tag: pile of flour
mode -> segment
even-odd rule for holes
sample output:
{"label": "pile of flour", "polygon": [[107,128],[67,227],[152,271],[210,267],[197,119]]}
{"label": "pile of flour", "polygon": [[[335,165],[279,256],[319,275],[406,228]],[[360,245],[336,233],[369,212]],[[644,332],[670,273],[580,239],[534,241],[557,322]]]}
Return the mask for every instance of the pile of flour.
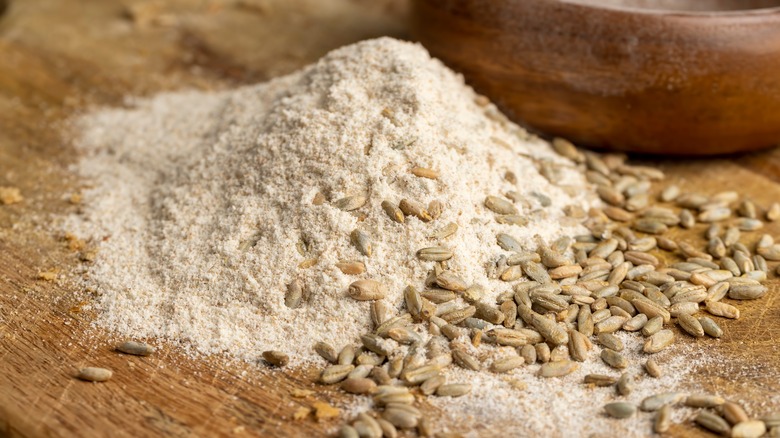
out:
{"label": "pile of flour", "polygon": [[[125,109],[99,109],[74,121],[82,158],[75,169],[91,184],[83,193],[83,212],[68,219],[67,230],[88,240],[99,250],[86,278],[87,286],[97,292],[98,325],[128,338],[163,339],[180,343],[192,355],[221,354],[256,362],[263,350],[280,350],[290,354],[293,366],[322,360],[311,347],[322,339],[339,350],[371,330],[369,304],[348,297],[347,287],[357,279],[376,279],[388,287],[385,300],[397,314],[403,310],[403,290],[409,284],[420,287],[435,264],[417,259],[418,249],[442,244],[455,253],[447,267],[470,284],[483,285],[488,292],[482,301],[490,303],[513,286],[489,274],[504,252],[495,241],[497,233],[508,233],[529,250],[560,237],[587,233],[571,210],[587,211],[595,199],[580,170],[554,153],[549,145],[506,120],[493,105],[466,86],[462,78],[428,55],[421,46],[385,38],[341,48],[302,70],[267,83],[218,93],[177,92],[129,102]],[[472,382],[472,393],[461,398],[431,397],[427,401],[442,411],[437,427],[442,430],[473,429],[477,436],[598,434],[606,430],[630,436],[648,435],[650,414],[639,413],[637,421],[613,420],[602,415],[602,406],[616,397],[613,388],[591,388],[581,384],[584,374],[614,372],[592,352],[577,372],[559,379],[537,379],[534,365],[514,370],[510,376],[448,367],[448,382]],[[701,360],[698,350],[682,355],[659,355],[668,373],[664,378],[641,382],[629,398],[634,403],[653,393],[682,388],[685,377]],[[391,220],[380,204],[385,200],[396,206],[404,198],[425,205],[436,200],[444,206],[440,216],[427,223],[409,215],[403,224]],[[512,197],[527,225],[500,224],[485,206],[486,196]],[[639,374],[641,336],[621,332],[633,374]],[[309,294],[298,309],[284,305],[288,283],[298,280]],[[365,256],[354,247],[349,235],[357,229],[369,236],[373,252]],[[338,209],[338,200],[365,193],[369,201],[351,212]],[[365,263],[366,273],[347,276],[335,264],[347,261]],[[370,398],[356,397],[344,417],[370,409]],[[434,232],[454,222],[458,232],[442,241],[432,237]],[[434,169],[439,178],[430,179],[412,174],[412,168]],[[483,346],[494,357],[513,352],[511,347]],[[521,419],[523,431],[511,430]],[[675,412],[678,421],[689,411]]]}
{"label": "pile of flour", "polygon": [[[571,187],[585,187],[582,173],[554,153],[548,144],[506,120],[493,105],[473,92],[459,76],[434,59],[419,45],[383,38],[338,49],[300,71],[262,84],[219,93],[181,92],[130,102],[128,109],[102,109],[78,119],[78,147],[84,154],[77,171],[94,185],[83,193],[85,212],[69,221],[69,230],[100,244],[88,281],[98,292],[99,324],[123,335],[181,340],[193,354],[225,353],[245,360],[256,360],[264,349],[284,350],[298,363],[317,358],[311,345],[325,339],[337,348],[356,341],[369,327],[369,303],[354,301],[345,294],[349,284],[361,277],[379,280],[388,287],[387,302],[400,309],[405,285],[422,283],[434,263],[417,261],[416,250],[438,244],[430,234],[452,221],[460,228],[445,244],[456,253],[449,267],[467,281],[488,287],[487,301],[512,286],[487,276],[487,267],[502,254],[495,237],[498,232],[510,233],[531,250],[536,248],[535,234],[548,242],[561,235],[581,234],[580,226],[562,213],[565,206],[587,207],[593,199]],[[441,216],[428,224],[409,216],[404,225],[391,221],[379,205],[386,199],[397,205],[402,198],[426,204],[436,199],[445,205]],[[515,190],[528,201],[516,204],[529,222],[527,226],[499,224],[483,204],[487,195],[500,195]],[[284,303],[286,285],[297,278],[312,295],[299,309],[289,309]],[[332,201],[362,192],[369,195],[368,203],[356,211],[341,211]],[[370,257],[358,252],[348,237],[355,228],[369,234],[374,251]],[[340,261],[363,261],[368,272],[359,276],[344,275],[335,265]],[[418,166],[441,172],[437,180],[418,177],[409,171]],[[539,166],[557,166],[555,185],[539,174]],[[316,265],[301,269],[300,263],[316,258]],[[312,202],[319,193],[326,202]]]}

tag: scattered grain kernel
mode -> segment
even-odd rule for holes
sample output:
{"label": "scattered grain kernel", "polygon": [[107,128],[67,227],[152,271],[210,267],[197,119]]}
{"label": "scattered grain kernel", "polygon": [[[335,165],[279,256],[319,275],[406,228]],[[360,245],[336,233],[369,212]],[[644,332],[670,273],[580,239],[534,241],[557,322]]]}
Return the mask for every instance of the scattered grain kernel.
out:
{"label": "scattered grain kernel", "polygon": [[772,222],[777,221],[780,217],[780,203],[775,202],[771,205],[767,211],[766,216],[767,220]]}
{"label": "scattered grain kernel", "polygon": [[387,291],[386,286],[376,280],[366,279],[354,281],[348,288],[348,295],[352,298],[359,301],[376,300],[384,298]]}
{"label": "scattered grain kernel", "polygon": [[390,219],[398,223],[405,223],[405,218],[404,214],[398,206],[389,201],[386,200],[381,203],[381,207]]}
{"label": "scattered grain kernel", "polygon": [[671,405],[676,404],[683,400],[687,397],[687,394],[676,392],[668,392],[666,393],[661,393],[650,396],[643,399],[640,405],[640,409],[643,411],[650,412],[656,411],[660,409],[665,405]]}
{"label": "scattered grain kernel", "polygon": [[371,240],[367,233],[357,229],[356,229],[351,232],[350,237],[351,242],[360,253],[366,256],[371,256],[373,251],[372,248]]}
{"label": "scattered grain kernel", "polygon": [[468,394],[471,390],[471,384],[464,383],[460,384],[453,383],[455,384],[446,384],[439,386],[436,392],[436,396],[447,397],[459,397]]}
{"label": "scattered grain kernel", "polygon": [[758,438],[764,435],[768,431],[763,421],[753,420],[739,423],[732,428],[731,435],[732,438]]}
{"label": "scattered grain kernel", "polygon": [[632,416],[636,413],[636,408],[634,405],[624,402],[614,402],[606,404],[604,407],[605,412],[612,417],[622,419],[628,418]]}
{"label": "scattered grain kernel", "polygon": [[363,194],[358,194],[344,197],[333,202],[333,206],[341,210],[346,211],[352,211],[360,208],[366,204],[368,200],[367,195]]}
{"label": "scattered grain kernel", "polygon": [[612,386],[617,382],[618,378],[612,376],[600,374],[589,374],[584,377],[583,383],[600,387]]}
{"label": "scattered grain kernel", "polygon": [[694,419],[695,422],[704,428],[716,434],[723,435],[729,435],[731,431],[729,424],[721,417],[709,411],[700,411]]}
{"label": "scattered grain kernel", "polygon": [[155,352],[155,348],[147,344],[142,342],[131,341],[127,341],[115,347],[117,350],[123,353],[139,356],[148,356]]}
{"label": "scattered grain kernel", "polygon": [[746,413],[744,409],[739,404],[732,402],[727,402],[721,405],[720,411],[724,417],[730,424],[734,425],[742,422],[749,421],[749,418]]}
{"label": "scattered grain kernel", "polygon": [[518,209],[509,201],[505,199],[494,196],[488,196],[485,200],[485,206],[492,211],[498,214],[507,215],[515,215],[519,214]]}
{"label": "scattered grain kernel", "polygon": [[433,169],[421,167],[415,167],[411,169],[411,173],[418,177],[430,179],[438,179],[440,175],[439,171]]}
{"label": "scattered grain kernel", "polygon": [[663,329],[648,338],[644,345],[643,349],[645,353],[649,353],[651,354],[659,352],[671,344],[674,340],[674,334],[671,330]]}
{"label": "scattered grain kernel", "polygon": [[670,405],[664,405],[657,413],[654,422],[654,431],[659,434],[664,433],[668,431],[671,425],[671,413],[672,413]]}
{"label": "scattered grain kernel", "polygon": [[698,408],[712,408],[723,405],[726,401],[721,397],[715,395],[707,394],[691,394],[685,399],[684,403],[686,406]]}
{"label": "scattered grain kernel", "polygon": [[93,367],[87,367],[79,370],[77,377],[82,380],[94,382],[104,382],[108,380],[112,377],[113,373],[111,370],[103,368]]}
{"label": "scattered grain kernel", "polygon": [[540,368],[537,374],[542,377],[561,377],[569,374],[575,371],[578,367],[578,363],[568,360],[563,360],[561,361],[544,363]]}

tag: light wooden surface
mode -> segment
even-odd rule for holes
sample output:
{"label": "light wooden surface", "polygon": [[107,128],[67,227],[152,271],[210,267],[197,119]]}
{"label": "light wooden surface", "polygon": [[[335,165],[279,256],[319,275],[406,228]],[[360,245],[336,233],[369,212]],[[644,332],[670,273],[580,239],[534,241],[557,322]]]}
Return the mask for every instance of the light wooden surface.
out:
{"label": "light wooden surface", "polygon": [[[320,436],[337,422],[317,423],[310,417],[300,422],[290,419],[299,406],[310,407],[316,401],[340,402],[346,399],[337,390],[319,387],[316,395],[298,400],[288,395],[291,388],[313,388],[314,370],[270,374],[261,368],[216,358],[191,362],[171,347],[145,359],[119,355],[111,350],[115,340],[90,325],[90,313],[81,311],[84,293],[72,285],[80,274],[76,253],[69,251],[61,233],[51,231],[58,217],[78,209],[67,200],[82,184],[67,169],[76,159],[63,134],[62,119],[92,104],[120,104],[122,96],[179,88],[221,88],[262,80],[294,69],[341,45],[377,35],[405,35],[402,3],[394,1],[358,0],[236,0],[170,1],[154,12],[154,2],[122,2],[115,0],[10,0],[10,7],[0,19],[0,184],[19,187],[26,199],[23,203],[0,207],[0,436]],[[773,279],[766,299],[740,305],[742,319],[722,324],[726,333],[720,341],[706,340],[708,349],[730,359],[698,370],[697,380],[707,388],[746,403],[758,412],[768,411],[767,400],[780,404],[780,303],[777,279]],[[736,188],[762,205],[780,199],[780,150],[776,151],[726,159],[672,163],[653,161],[687,189],[709,193]],[[114,379],[104,384],[89,384],[72,378],[77,368],[88,364],[115,369]],[[703,436],[701,430],[684,425],[673,428],[674,435]],[[58,270],[59,278],[53,282],[37,279],[40,272]],[[482,431],[490,419],[467,425]],[[135,4],[135,20],[129,19],[126,6]],[[682,237],[700,240],[700,228]],[[780,236],[779,225],[767,230]]]}

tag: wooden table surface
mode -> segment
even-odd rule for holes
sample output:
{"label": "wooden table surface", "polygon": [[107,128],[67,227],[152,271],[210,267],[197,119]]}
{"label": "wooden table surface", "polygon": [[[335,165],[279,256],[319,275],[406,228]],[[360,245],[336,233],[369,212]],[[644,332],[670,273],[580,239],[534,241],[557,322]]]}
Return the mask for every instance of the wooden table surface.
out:
{"label": "wooden table surface", "polygon": [[[404,2],[395,0],[174,0],[167,2],[115,0],[0,0],[0,69],[0,186],[18,186],[25,199],[21,203],[0,207],[0,436],[319,436],[339,420],[319,424],[311,418],[293,422],[293,413],[318,401],[337,403],[346,398],[334,390],[319,390],[313,397],[293,398],[291,388],[312,388],[315,370],[284,371],[272,375],[256,367],[219,358],[191,361],[171,347],[145,359],[114,354],[114,338],[90,325],[90,314],[79,309],[90,296],[74,285],[81,272],[76,253],[69,250],[56,221],[79,208],[68,200],[83,185],[68,168],[77,158],[64,133],[63,119],[91,105],[117,105],[125,95],[147,95],[163,90],[187,88],[218,89],[261,81],[293,70],[342,45],[379,35],[405,36]],[[724,363],[707,365],[694,373],[699,385],[740,401],[758,413],[780,408],[780,284],[772,274],[769,295],[758,301],[740,304],[743,318],[722,324],[726,333],[720,341],[704,340],[713,353],[730,358]],[[705,193],[735,189],[764,206],[780,199],[780,149],[751,155],[708,160],[668,162],[644,159],[666,170],[671,181]],[[114,378],[106,384],[88,384],[72,378],[78,367],[98,364],[115,370]],[[708,436],[688,424],[673,427],[674,436]],[[39,279],[40,272],[58,272],[55,282]],[[700,242],[701,228],[684,236]],[[780,224],[765,229],[780,237]],[[479,429],[483,423],[467,425]]]}

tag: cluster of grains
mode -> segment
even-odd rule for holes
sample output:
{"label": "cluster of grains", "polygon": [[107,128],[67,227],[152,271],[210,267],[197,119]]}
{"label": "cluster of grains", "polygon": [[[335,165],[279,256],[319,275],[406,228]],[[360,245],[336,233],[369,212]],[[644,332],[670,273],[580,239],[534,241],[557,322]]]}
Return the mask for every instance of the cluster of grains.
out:
{"label": "cluster of grains", "polygon": [[[417,429],[419,436],[434,436],[424,416],[413,405],[416,400],[410,388],[425,396],[466,397],[472,388],[469,382],[447,382],[445,369],[453,366],[475,371],[506,373],[529,364],[542,363],[536,374],[543,378],[561,377],[574,372],[596,344],[601,348],[600,359],[622,375],[587,374],[582,384],[614,387],[618,397],[630,395],[638,378],[623,371],[630,365],[617,331],[638,332],[644,336],[645,369],[650,377],[661,377],[662,371],[652,356],[675,342],[675,332],[668,327],[674,324],[691,337],[719,337],[724,333],[714,318],[739,319],[739,308],[721,300],[752,300],[766,295],[767,261],[780,261],[780,247],[769,234],[762,235],[753,252],[740,242],[741,233],[762,229],[756,206],[731,191],[708,196],[682,192],[675,186],[666,187],[655,200],[651,194],[652,182],[665,178],[659,170],[625,164],[624,157],[583,152],[564,139],[556,139],[553,146],[562,155],[581,167],[607,206],[576,213],[590,233],[547,243],[539,239],[536,251],[529,252],[508,233],[498,233],[494,239],[505,252],[488,269],[488,275],[514,285],[512,291],[500,295],[493,301],[484,300],[484,287],[468,283],[449,268],[448,263],[456,254],[447,247],[447,238],[460,230],[454,227],[431,230],[437,245],[418,249],[415,256],[430,269],[428,276],[405,289],[403,306],[398,313],[384,301],[386,289],[380,278],[357,280],[350,285],[348,293],[353,299],[371,301],[372,331],[362,336],[358,348],[348,344],[340,353],[322,341],[314,349],[331,364],[321,372],[321,383],[339,383],[346,392],[371,395],[378,412],[373,416],[363,413],[341,429],[341,437],[396,437],[396,429]],[[749,419],[740,406],[714,395],[671,392],[645,397],[638,409],[658,412],[653,429],[661,434],[671,426],[671,407],[679,402],[694,408],[717,408],[726,419],[708,410],[700,411],[695,422],[713,432],[729,436],[759,437],[777,421],[774,413],[765,420]],[[691,228],[698,223],[710,224],[706,231],[707,247],[700,249],[691,244],[663,236],[671,227]],[[487,194],[484,203],[498,222],[519,212],[511,195]],[[604,406],[605,414],[615,418],[630,418],[637,412],[637,405],[617,400]],[[402,223],[406,215],[425,220],[418,210],[402,209],[398,217],[387,207],[388,218]],[[665,251],[684,260],[665,266],[655,250]],[[483,345],[513,347],[516,353],[496,355]],[[777,220],[773,205],[765,214],[768,220]]]}

